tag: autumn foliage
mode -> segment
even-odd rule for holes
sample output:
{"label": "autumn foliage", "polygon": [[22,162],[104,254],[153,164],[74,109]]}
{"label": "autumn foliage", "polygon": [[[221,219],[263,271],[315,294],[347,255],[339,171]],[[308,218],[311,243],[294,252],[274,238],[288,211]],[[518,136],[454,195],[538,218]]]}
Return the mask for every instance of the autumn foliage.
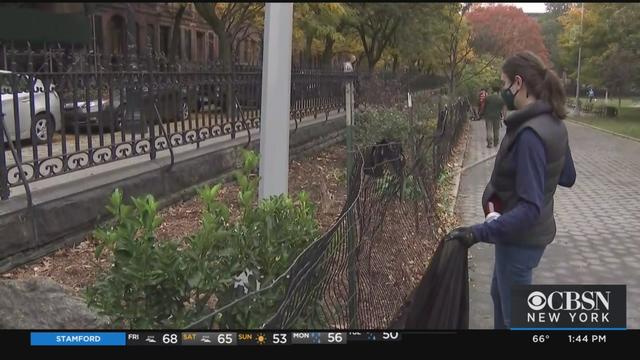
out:
{"label": "autumn foliage", "polygon": [[466,18],[473,30],[473,47],[479,51],[488,53],[505,58],[523,50],[530,50],[539,56],[549,66],[549,52],[544,44],[539,24],[535,19],[527,15],[519,8],[512,6],[497,5],[493,6],[476,6],[467,14]]}

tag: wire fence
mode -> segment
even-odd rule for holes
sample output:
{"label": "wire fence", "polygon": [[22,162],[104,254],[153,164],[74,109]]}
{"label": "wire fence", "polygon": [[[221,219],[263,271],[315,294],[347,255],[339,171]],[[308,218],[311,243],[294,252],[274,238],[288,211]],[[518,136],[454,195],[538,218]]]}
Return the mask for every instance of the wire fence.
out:
{"label": "wire fence", "polygon": [[189,329],[241,329],[254,328],[277,329],[337,329],[358,328],[362,329],[387,328],[399,315],[405,301],[420,279],[437,245],[436,227],[439,222],[436,198],[437,180],[459,138],[469,110],[467,99],[459,99],[451,104],[441,104],[433,133],[414,139],[414,143],[386,142],[360,147],[353,155],[353,166],[350,172],[350,186],[345,204],[338,218],[328,231],[308,246],[293,262],[287,271],[270,284],[257,291],[245,295],[189,325]]}

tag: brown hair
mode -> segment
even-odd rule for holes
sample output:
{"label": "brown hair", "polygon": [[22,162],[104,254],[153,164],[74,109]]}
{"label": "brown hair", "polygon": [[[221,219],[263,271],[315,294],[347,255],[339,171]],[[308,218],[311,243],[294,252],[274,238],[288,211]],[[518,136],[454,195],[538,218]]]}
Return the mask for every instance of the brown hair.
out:
{"label": "brown hair", "polygon": [[545,66],[538,56],[529,51],[525,51],[512,56],[505,61],[502,67],[502,70],[512,82],[517,74],[521,76],[527,87],[528,92],[535,96],[538,99],[546,101],[552,106],[554,115],[560,119],[565,119],[567,114],[565,106],[565,92],[560,79],[554,71],[545,67]]}

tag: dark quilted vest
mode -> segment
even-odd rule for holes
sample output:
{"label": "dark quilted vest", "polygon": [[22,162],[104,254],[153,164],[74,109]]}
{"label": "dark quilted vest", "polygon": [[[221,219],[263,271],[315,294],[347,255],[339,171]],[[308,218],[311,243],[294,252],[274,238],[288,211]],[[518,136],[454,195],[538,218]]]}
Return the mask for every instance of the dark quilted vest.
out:
{"label": "dark quilted vest", "polygon": [[497,198],[501,208],[496,210],[505,213],[515,207],[518,199],[515,189],[515,162],[512,158],[514,154],[513,147],[520,132],[528,128],[533,130],[540,138],[544,144],[546,156],[546,164],[544,186],[544,197],[540,216],[534,225],[509,239],[509,243],[526,246],[545,246],[552,242],[556,233],[556,226],[553,213],[554,207],[554,196],[563,167],[568,146],[568,135],[564,122],[552,115],[552,108],[547,102],[537,101],[526,108],[513,113],[505,120],[506,128],[506,134],[498,151],[490,181],[483,194],[482,205],[486,212],[488,200]]}

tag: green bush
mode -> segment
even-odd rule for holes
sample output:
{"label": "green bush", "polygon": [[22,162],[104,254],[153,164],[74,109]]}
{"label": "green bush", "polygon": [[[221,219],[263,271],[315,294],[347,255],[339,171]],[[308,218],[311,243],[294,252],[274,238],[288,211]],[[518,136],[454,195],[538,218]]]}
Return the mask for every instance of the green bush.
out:
{"label": "green bush", "polygon": [[[380,178],[376,179],[376,189],[385,196],[390,197],[397,196],[410,201],[418,200],[423,198],[424,192],[419,182],[415,179],[413,175],[409,175],[402,178],[386,174]],[[400,183],[402,183],[402,189],[400,189]]]}
{"label": "green bush", "polygon": [[594,108],[594,107],[593,103],[589,102],[585,102],[583,106],[582,104],[582,111],[589,113],[593,112]]}
{"label": "green bush", "polygon": [[[431,165],[432,157],[431,144],[437,123],[436,116],[438,105],[433,98],[426,95],[420,95],[413,98],[414,109],[378,108],[373,108],[357,114],[354,138],[357,145],[363,147],[373,145],[384,139],[390,142],[400,142],[403,147],[403,153],[406,160],[405,169],[413,169],[416,163],[422,165],[417,168],[418,172],[428,171]],[[413,176],[418,174],[405,174],[402,192],[404,199],[414,200],[422,198],[423,193],[418,183]],[[399,192],[400,184],[390,183],[392,177],[387,176],[378,179],[378,189],[388,194],[394,194]]]}
{"label": "green bush", "polygon": [[357,145],[362,146],[368,146],[377,143],[383,139],[399,142],[405,147],[411,144],[422,136],[431,136],[435,132],[436,120],[437,104],[429,103],[425,96],[424,99],[418,98],[414,99],[414,104],[413,115],[408,109],[386,108],[371,108],[356,114],[356,122],[354,128],[354,139]]}
{"label": "green bush", "polygon": [[407,140],[410,130],[410,122],[405,112],[395,108],[371,108],[356,114],[356,123],[354,135],[354,139],[358,145],[365,146],[375,144],[384,139],[388,141],[399,141],[403,143]]}
{"label": "green bush", "polygon": [[616,117],[618,113],[618,111],[617,107],[613,106],[608,106],[604,104],[600,103],[594,106],[594,112],[600,116],[603,117]]}
{"label": "green bush", "polygon": [[[110,250],[112,265],[86,292],[88,304],[113,320],[117,326],[136,328],[181,328],[244,295],[269,285],[290,266],[295,257],[318,233],[314,206],[310,203],[308,195],[302,191],[295,200],[286,195],[275,196],[257,202],[258,176],[252,174],[258,164],[258,155],[245,150],[243,167],[235,175],[240,188],[238,195],[241,215],[238,221],[231,223],[228,206],[216,199],[222,184],[203,188],[198,192],[204,205],[201,228],[183,241],[156,241],[154,234],[161,221],[157,214],[157,204],[151,195],[141,198],[132,198],[133,205],[124,204],[122,192],[115,190],[107,208],[115,218],[114,225],[95,231],[99,244],[96,250],[96,258],[106,249]],[[285,291],[284,285],[279,285],[248,303],[232,307],[215,319],[215,326],[222,328],[258,328],[266,318],[274,312]]]}

